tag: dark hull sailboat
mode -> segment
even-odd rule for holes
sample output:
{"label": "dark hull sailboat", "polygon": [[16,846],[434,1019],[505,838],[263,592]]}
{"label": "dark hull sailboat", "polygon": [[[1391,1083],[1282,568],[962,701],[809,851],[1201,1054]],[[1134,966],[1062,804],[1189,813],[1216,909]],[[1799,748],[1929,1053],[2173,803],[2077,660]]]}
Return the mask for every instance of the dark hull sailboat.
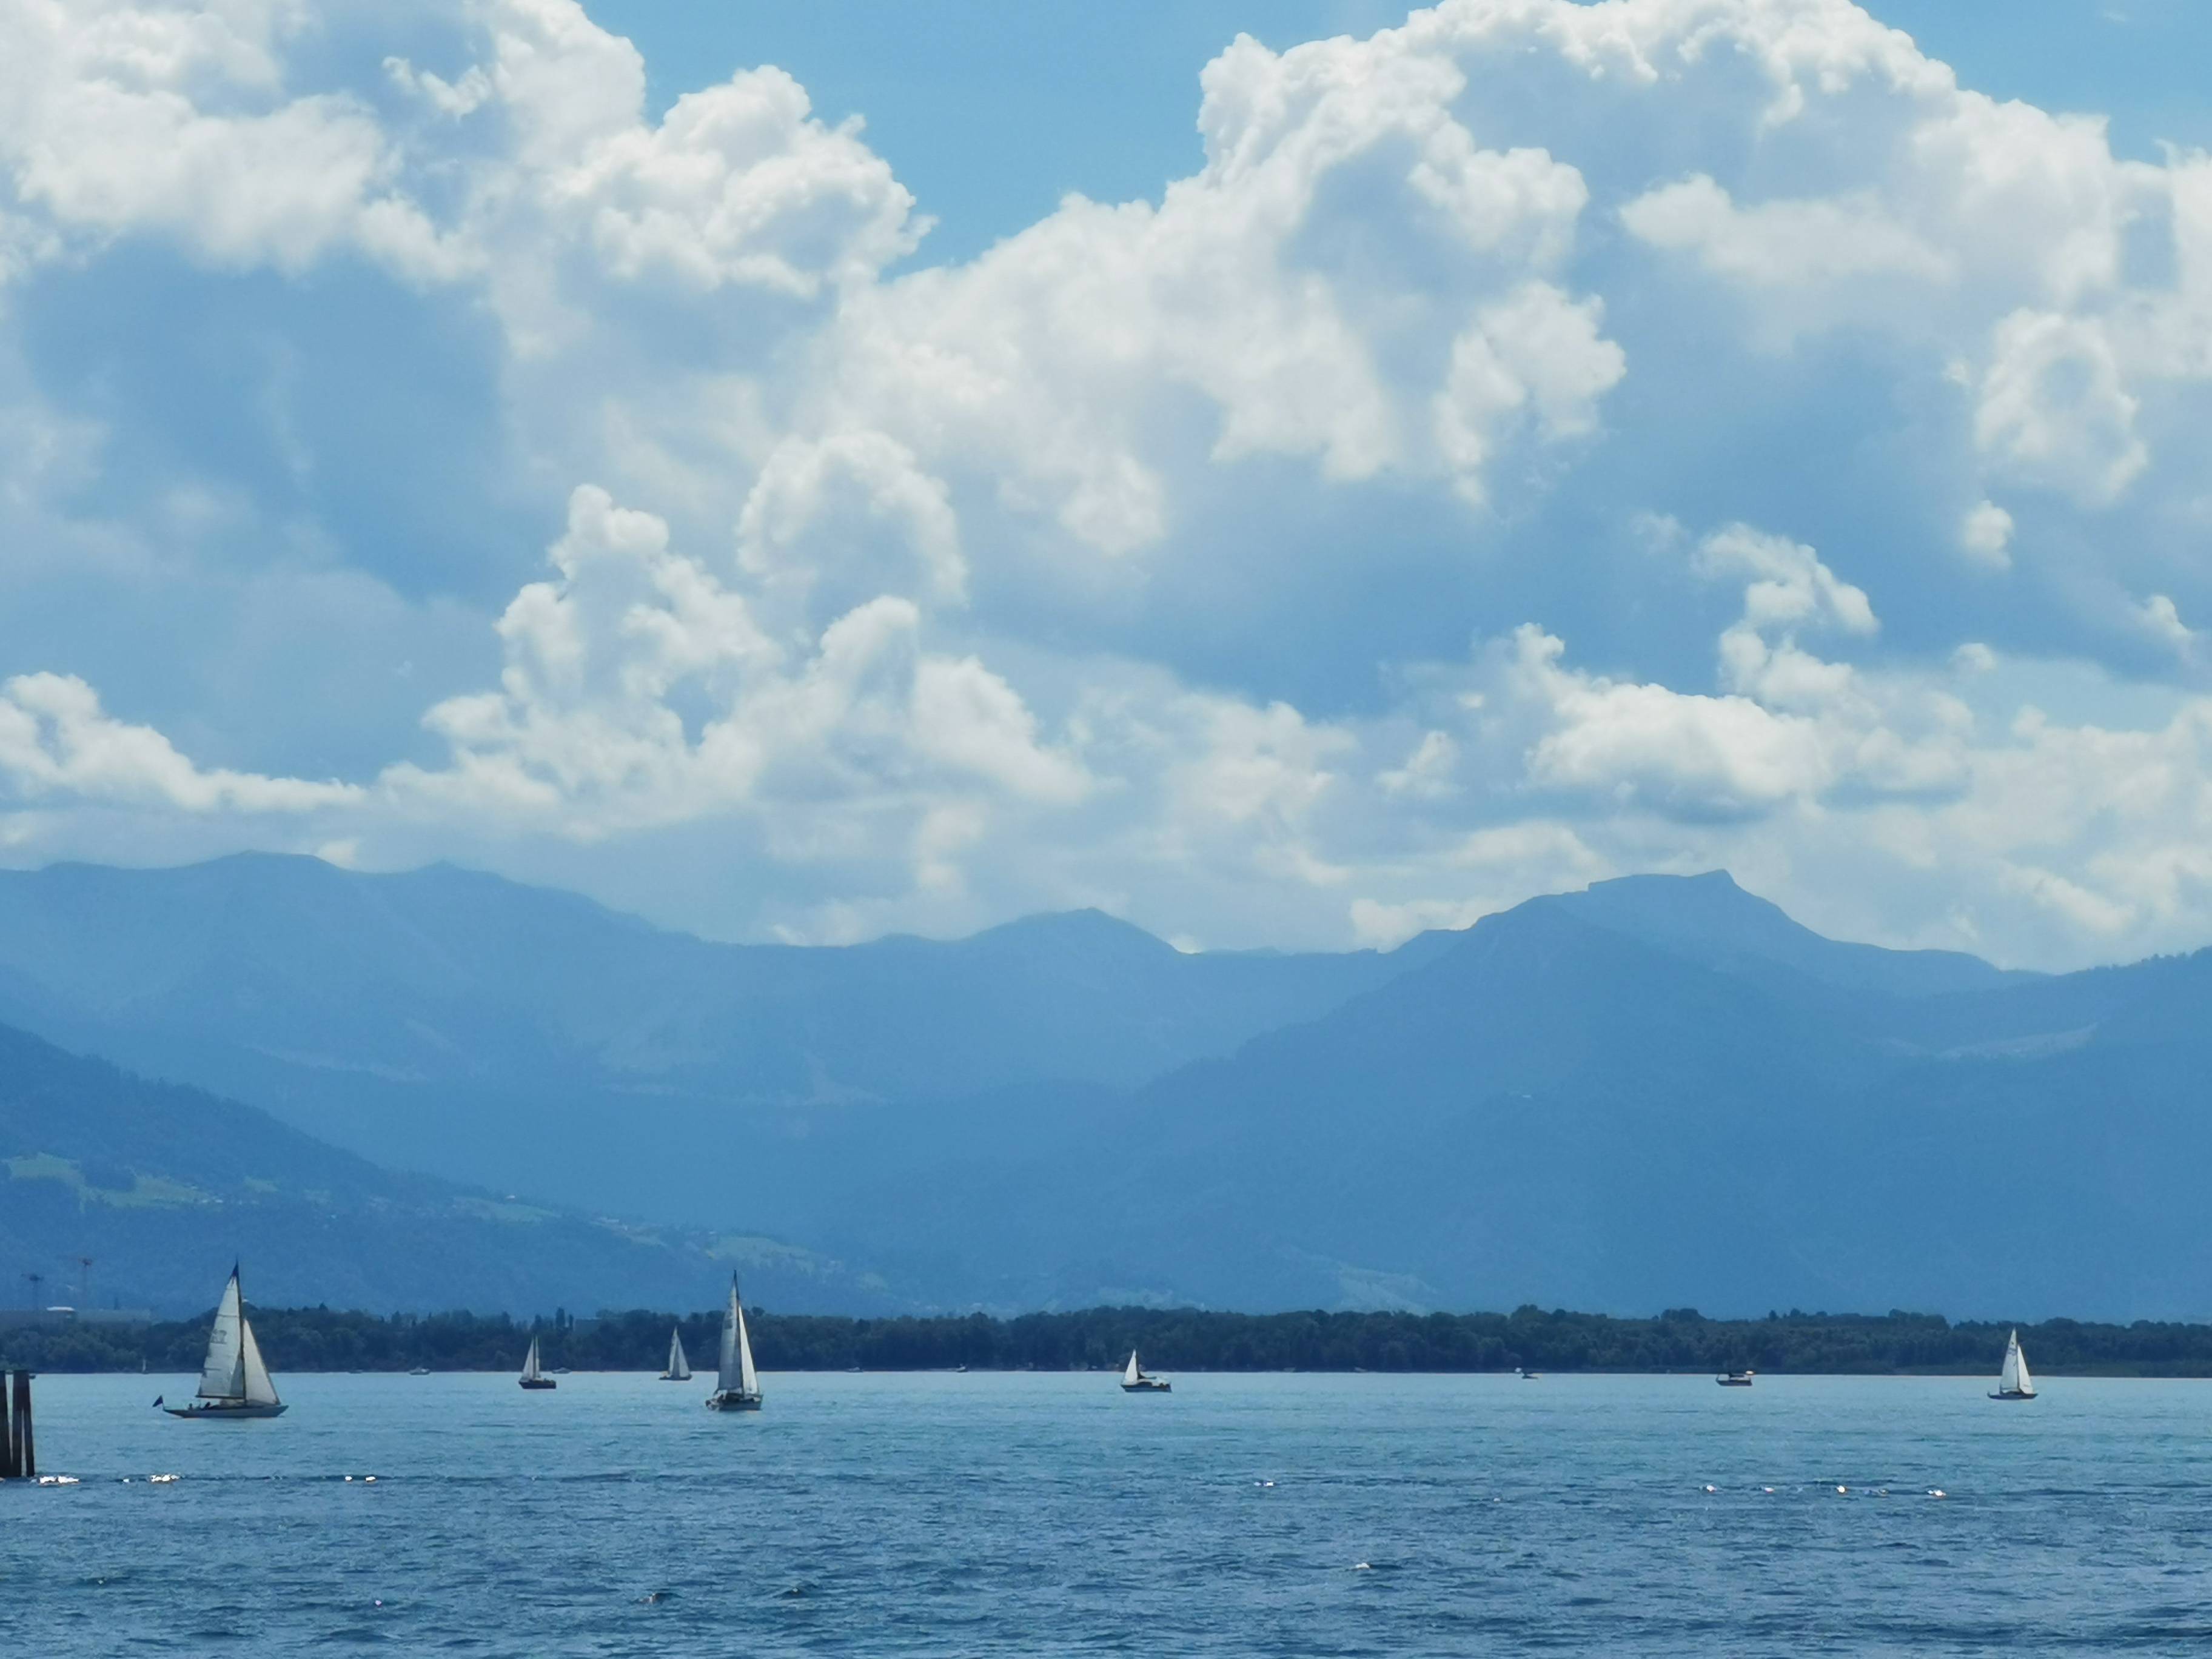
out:
{"label": "dark hull sailboat", "polygon": [[2010,1335],[1997,1389],[1989,1394],[1990,1399],[2010,1401],[2026,1401],[2036,1399],[2036,1391],[2032,1376],[2027,1368],[2015,1329]]}
{"label": "dark hull sailboat", "polygon": [[270,1419],[282,1415],[287,1408],[278,1397],[244,1310],[239,1267],[235,1263],[211,1327],[203,1373],[196,1398],[184,1406],[161,1407],[179,1419],[231,1420]]}
{"label": "dark hull sailboat", "polygon": [[723,1327],[716,1388],[705,1401],[708,1409],[724,1412],[758,1411],[762,1407],[763,1397],[749,1340],[737,1279],[734,1273]]}
{"label": "dark hull sailboat", "polygon": [[541,1370],[538,1340],[533,1337],[519,1382],[520,1387],[526,1390],[551,1390],[558,1385],[554,1379],[543,1374]]}
{"label": "dark hull sailboat", "polygon": [[1128,1393],[1171,1392],[1171,1383],[1164,1379],[1144,1373],[1139,1363],[1137,1352],[1133,1350],[1121,1383],[1122,1390]]}

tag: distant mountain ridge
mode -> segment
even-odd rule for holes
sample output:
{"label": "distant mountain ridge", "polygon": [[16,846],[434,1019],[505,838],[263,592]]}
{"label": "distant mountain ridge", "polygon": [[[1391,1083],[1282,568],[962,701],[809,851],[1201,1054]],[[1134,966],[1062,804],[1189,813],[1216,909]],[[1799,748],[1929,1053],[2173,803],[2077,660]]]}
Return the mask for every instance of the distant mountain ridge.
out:
{"label": "distant mountain ridge", "polygon": [[1421,967],[1312,1021],[1257,1037],[1229,1060],[1194,1064],[1088,1115],[1085,1127],[1023,1152],[921,1170],[899,1211],[888,1188],[862,1196],[832,1238],[895,1273],[924,1272],[998,1304],[1076,1306],[1114,1297],[1243,1306],[1723,1308],[1927,1308],[2156,1318],[2199,1316],[2212,1305],[2212,1243],[2201,1237],[2193,1189],[2212,1154],[2212,953],[2063,976],[2004,974],[1984,964],[1795,939],[1726,879],[1702,878],[1686,901],[1648,904],[1646,879],[1530,902],[1476,924]]}
{"label": "distant mountain ridge", "polygon": [[179,871],[0,876],[0,1013],[133,1065],[223,1088],[383,1160],[603,1212],[785,1237],[902,1307],[997,1309],[1193,1301],[1221,1307],[1508,1307],[1527,1301],[1596,1310],[1941,1308],[1957,1314],[2166,1318],[2212,1313],[2212,1244],[2197,1237],[2199,1173],[2212,1158],[2212,952],[2060,976],[2008,972],[1956,952],[1896,951],[1821,939],[1723,875],[1630,878],[1546,898],[1378,956],[1187,955],[1096,913],[1031,919],[953,943],[895,939],[842,950],[709,945],[556,895],[448,869],[372,878],[290,860],[245,860]]}
{"label": "distant mountain ridge", "polygon": [[114,1299],[178,1313],[209,1306],[234,1258],[249,1262],[254,1295],[264,1301],[397,1311],[451,1308],[520,1313],[713,1299],[732,1267],[742,1266],[756,1297],[842,1303],[851,1311],[880,1311],[894,1304],[879,1288],[823,1260],[762,1240],[721,1238],[610,1223],[458,1188],[428,1176],[393,1175],[278,1123],[257,1109],[179,1085],[149,1083],[103,1061],[68,1054],[23,1032],[0,1026],[0,1263],[10,1274],[44,1273],[49,1303],[74,1301],[81,1256],[94,1259],[95,1307]]}
{"label": "distant mountain ridge", "polygon": [[1726,872],[1715,871],[1688,877],[1631,876],[1595,883],[1582,892],[1549,896],[1529,902],[1566,909],[1586,921],[1714,967],[1732,971],[1771,963],[1831,986],[1900,996],[1923,996],[1981,990],[2041,980],[2041,974],[1998,969],[1966,953],[1935,950],[1900,950],[1829,939],[1790,918],[1778,906],[1744,891]]}
{"label": "distant mountain ridge", "polygon": [[[732,1196],[715,1164],[763,1137],[810,1133],[825,1112],[950,1099],[1043,1079],[1122,1088],[1326,1009],[1401,970],[1382,955],[1188,955],[1097,912],[1029,919],[949,943],[897,936],[854,947],[736,946],[661,930],[579,897],[444,866],[396,875],[359,875],[312,859],[252,854],[165,871],[70,865],[0,875],[0,1017],[67,1046],[262,1105],[289,1123],[380,1162],[633,1213],[711,1223]],[[642,1139],[693,1151],[655,1164],[625,1155]]]}

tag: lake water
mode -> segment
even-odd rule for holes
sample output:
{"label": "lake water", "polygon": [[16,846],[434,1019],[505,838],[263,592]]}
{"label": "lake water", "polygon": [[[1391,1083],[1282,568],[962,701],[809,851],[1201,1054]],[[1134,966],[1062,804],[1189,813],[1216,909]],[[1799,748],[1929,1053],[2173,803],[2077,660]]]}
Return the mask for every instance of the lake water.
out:
{"label": "lake water", "polygon": [[1171,1395],[1125,1397],[1105,1375],[769,1375],[758,1416],[704,1412],[705,1378],[681,1386],[629,1375],[571,1375],[542,1395],[494,1376],[279,1377],[290,1413],[264,1424],[180,1423],[148,1409],[155,1394],[189,1395],[191,1378],[41,1376],[36,1389],[41,1470],[81,1476],[76,1487],[0,1486],[0,1631],[10,1652],[49,1656],[289,1653],[346,1648],[478,1655],[719,1653],[1294,1655],[2201,1650],[2212,1638],[2212,1383],[2051,1379],[2032,1406],[1990,1402],[1979,1379],[1762,1378],[1752,1390],[1718,1389],[1708,1377],[1182,1376]]}

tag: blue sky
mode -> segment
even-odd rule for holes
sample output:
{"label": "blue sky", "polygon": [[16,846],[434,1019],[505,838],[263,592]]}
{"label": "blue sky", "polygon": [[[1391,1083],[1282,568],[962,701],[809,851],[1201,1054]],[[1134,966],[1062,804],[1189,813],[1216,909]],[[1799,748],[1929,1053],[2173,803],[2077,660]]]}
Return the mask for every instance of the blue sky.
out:
{"label": "blue sky", "polygon": [[[932,259],[966,258],[1043,216],[1070,190],[1106,201],[1157,197],[1164,180],[1194,171],[1202,158],[1193,120],[1197,70],[1241,32],[1278,49],[1338,33],[1368,33],[1401,21],[1406,9],[1365,0],[1208,0],[1090,7],[977,3],[915,6],[900,0],[824,0],[801,7],[755,0],[588,0],[593,19],[634,40],[646,57],[653,106],[750,64],[775,62],[798,76],[826,118],[864,116],[871,140],[940,222],[927,246]],[[2212,45],[2212,17],[2187,0],[1899,0],[1871,9],[1990,95],[2106,116],[2122,154],[2154,157],[2160,143],[2212,146],[2212,109],[2200,71]]]}
{"label": "blue sky", "polygon": [[1844,0],[1462,0],[1417,15],[1355,0],[1068,7],[573,0],[0,0],[12,54],[0,68],[0,859],[168,862],[258,846],[385,868],[446,857],[568,886],[718,936],[835,940],[1094,903],[1193,945],[1374,945],[1613,873],[1720,866],[1832,933],[2066,966],[2212,940],[2212,497],[2203,483],[2212,350],[2212,110],[2192,82],[2212,21],[2174,2],[1894,4],[1878,23]]}

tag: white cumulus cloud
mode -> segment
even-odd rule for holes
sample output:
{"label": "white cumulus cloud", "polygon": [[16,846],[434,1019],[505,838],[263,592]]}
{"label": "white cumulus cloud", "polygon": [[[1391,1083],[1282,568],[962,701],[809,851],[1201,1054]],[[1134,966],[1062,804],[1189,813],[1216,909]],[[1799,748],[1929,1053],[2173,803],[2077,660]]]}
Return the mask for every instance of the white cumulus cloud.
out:
{"label": "white cumulus cloud", "polygon": [[2212,937],[2208,763],[2196,629],[2211,600],[2199,435],[2212,420],[2212,161],[2115,156],[2100,121],[1987,97],[1846,0],[1452,0],[1364,38],[1225,46],[1199,78],[1195,170],[1130,202],[1071,197],[969,260],[931,262],[926,210],[857,122],[826,122],[787,69],[759,63],[656,103],[639,52],[572,1],[0,0],[0,842],[17,861],[117,847],[143,858],[227,844],[324,848],[367,867],[439,854],[558,868],[685,921],[711,890],[717,930],[836,939],[1091,902],[1216,944],[1386,942],[1606,873],[1723,865],[1834,929],[2059,963]]}

